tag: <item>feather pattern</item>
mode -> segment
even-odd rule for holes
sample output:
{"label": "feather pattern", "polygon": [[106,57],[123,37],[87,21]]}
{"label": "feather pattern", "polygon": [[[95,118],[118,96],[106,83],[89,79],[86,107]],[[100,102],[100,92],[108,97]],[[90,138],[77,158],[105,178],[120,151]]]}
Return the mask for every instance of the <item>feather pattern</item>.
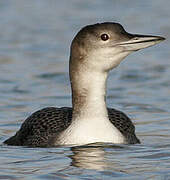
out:
{"label": "feather pattern", "polygon": [[[72,118],[72,108],[66,107],[59,108],[53,107],[48,107],[41,110],[35,112],[25,120],[18,132],[13,136],[5,141],[4,143],[10,145],[20,146],[39,147],[51,147],[55,145],[55,140],[56,142],[57,137],[59,137],[61,132],[62,132],[71,124]],[[114,126],[120,131],[125,138],[127,142],[127,143],[131,144],[140,143],[139,139],[136,137],[135,132],[135,128],[131,120],[122,112],[114,109],[108,108],[108,113],[109,119]]]}

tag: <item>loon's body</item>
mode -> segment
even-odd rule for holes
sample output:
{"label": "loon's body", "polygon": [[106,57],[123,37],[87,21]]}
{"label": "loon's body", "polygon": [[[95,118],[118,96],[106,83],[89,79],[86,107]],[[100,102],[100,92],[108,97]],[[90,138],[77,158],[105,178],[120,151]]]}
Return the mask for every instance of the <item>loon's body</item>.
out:
{"label": "loon's body", "polygon": [[106,95],[106,84],[108,73],[109,71],[119,65],[124,58],[132,52],[148,47],[161,42],[164,38],[157,36],[150,36],[131,34],[127,33],[120,24],[107,22],[107,23],[96,24],[87,26],[80,30],[72,42],[70,56],[70,77],[72,92],[72,102],[73,108],[65,107],[62,108],[50,107],[45,108],[34,113],[24,121],[20,129],[15,135],[5,141],[4,143],[10,145],[14,145],[36,147],[42,147],[62,145],[80,145],[99,142],[132,144],[141,143],[135,134],[135,127],[129,118],[122,112],[111,108],[107,108],[105,99]]}
{"label": "loon's body", "polygon": [[[48,107],[34,113],[29,117],[28,117],[22,125],[20,129],[16,134],[16,135],[12,137],[5,141],[5,144],[19,146],[41,147],[48,147],[55,146],[62,143],[58,143],[57,140],[61,133],[69,127],[71,123],[72,119],[72,108],[66,107],[60,108],[52,107]],[[108,113],[110,122],[114,125],[113,126],[117,128],[125,139],[125,143],[131,144],[140,143],[139,139],[136,137],[135,132],[135,128],[132,122],[131,121],[124,113],[114,109],[108,108]],[[85,136],[88,136],[88,132],[86,132]],[[96,130],[97,128],[97,123],[96,125]],[[85,143],[83,144],[87,144],[89,143]],[[102,132],[105,133],[107,132]]]}

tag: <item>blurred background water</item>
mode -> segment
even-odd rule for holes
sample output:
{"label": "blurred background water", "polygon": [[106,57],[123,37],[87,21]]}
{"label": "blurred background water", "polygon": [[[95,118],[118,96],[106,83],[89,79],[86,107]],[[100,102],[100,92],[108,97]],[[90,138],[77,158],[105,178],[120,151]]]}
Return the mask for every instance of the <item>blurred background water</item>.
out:
{"label": "blurred background water", "polygon": [[[170,44],[169,40],[170,32],[170,0],[164,0],[136,1],[137,0],[126,1],[122,0],[94,1],[63,0],[59,2],[55,0],[28,0],[2,0],[0,3],[0,144],[0,179],[117,179],[170,179],[170,84]],[[113,21],[120,22],[128,32],[146,34],[161,35],[167,38],[166,41],[156,46],[137,52],[130,56],[115,70],[111,72],[108,82],[108,95],[107,100],[108,106],[122,110],[131,117],[136,126],[136,130],[138,137],[142,140],[142,145],[124,145],[116,146],[109,144],[104,145],[98,144],[89,147],[85,146],[72,148],[68,147],[52,148],[32,148],[3,146],[2,142],[16,132],[25,118],[38,109],[49,106],[71,106],[70,86],[69,82],[68,71],[69,48],[71,41],[77,32],[85,25],[105,21]]]}

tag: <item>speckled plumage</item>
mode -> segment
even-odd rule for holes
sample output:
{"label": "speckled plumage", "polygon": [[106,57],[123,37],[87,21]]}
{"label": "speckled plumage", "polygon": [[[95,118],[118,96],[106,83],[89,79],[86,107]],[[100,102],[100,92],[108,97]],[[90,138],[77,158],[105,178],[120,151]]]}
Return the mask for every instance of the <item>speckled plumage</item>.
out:
{"label": "speckled plumage", "polygon": [[[51,107],[47,107],[34,113],[25,120],[20,129],[15,135],[5,141],[4,143],[10,145],[20,146],[39,147],[47,147],[54,146],[54,140],[56,140],[57,136],[71,124],[72,116],[72,108],[67,107],[59,108]],[[136,137],[135,132],[135,128],[133,124],[129,118],[122,112],[114,109],[108,108],[108,111],[109,119],[112,123],[123,135],[126,139],[127,143],[131,144],[140,143],[139,139]]]}

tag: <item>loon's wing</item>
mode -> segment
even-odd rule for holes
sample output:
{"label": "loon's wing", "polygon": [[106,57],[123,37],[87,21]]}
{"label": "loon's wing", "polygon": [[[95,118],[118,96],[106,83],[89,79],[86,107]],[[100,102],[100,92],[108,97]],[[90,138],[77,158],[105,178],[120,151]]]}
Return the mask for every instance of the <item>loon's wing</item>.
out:
{"label": "loon's wing", "polygon": [[110,122],[119,130],[126,139],[126,140],[128,144],[133,144],[140,143],[139,139],[136,137],[135,132],[135,127],[130,119],[127,115],[122,112],[115,109],[108,108],[108,114]]}
{"label": "loon's wing", "polygon": [[49,107],[35,112],[25,120],[20,129],[16,133],[15,135],[5,141],[4,143],[10,145],[19,146],[40,147],[44,147],[53,146],[54,144],[54,140],[60,132],[64,130],[70,125],[72,117],[72,108],[65,107],[61,108],[51,107]]}

